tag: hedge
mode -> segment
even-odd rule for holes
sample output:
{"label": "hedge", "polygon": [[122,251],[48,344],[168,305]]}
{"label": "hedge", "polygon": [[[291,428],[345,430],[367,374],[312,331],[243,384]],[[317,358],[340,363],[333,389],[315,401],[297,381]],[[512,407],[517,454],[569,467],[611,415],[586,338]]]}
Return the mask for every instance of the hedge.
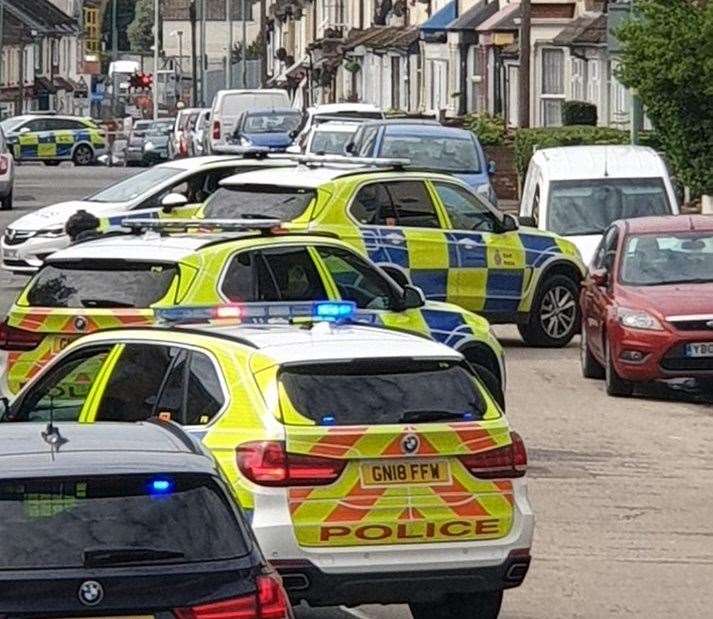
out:
{"label": "hedge", "polygon": [[565,126],[597,126],[597,108],[594,104],[584,101],[571,100],[565,101],[562,105],[562,124]]}
{"label": "hedge", "polygon": [[[591,145],[606,145],[629,144],[631,135],[626,131],[605,127],[579,126],[570,126],[568,127],[557,127],[522,129],[516,131],[514,141],[514,148],[515,166],[520,177],[524,179],[531,157],[536,149],[564,146]],[[651,132],[645,132],[640,135],[640,143],[660,151],[660,144],[655,133]]]}
{"label": "hedge", "polygon": [[475,134],[482,146],[493,146],[500,145],[505,141],[507,130],[503,118],[483,113],[484,114],[470,114],[464,117],[463,122],[463,127],[471,131]]}

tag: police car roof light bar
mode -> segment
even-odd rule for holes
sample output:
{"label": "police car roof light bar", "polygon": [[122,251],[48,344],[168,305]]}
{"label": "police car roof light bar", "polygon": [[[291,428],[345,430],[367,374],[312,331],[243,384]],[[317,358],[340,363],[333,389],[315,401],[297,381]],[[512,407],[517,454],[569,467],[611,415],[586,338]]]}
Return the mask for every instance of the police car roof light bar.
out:
{"label": "police car roof light bar", "polygon": [[411,165],[411,160],[407,158],[362,157],[355,157],[343,155],[323,155],[303,154],[299,155],[282,154],[278,155],[272,155],[271,158],[276,158],[293,160],[303,165],[310,166],[348,165],[351,166],[366,166],[384,168],[392,168],[401,169]]}
{"label": "police car roof light bar", "polygon": [[282,226],[282,220],[272,218],[258,219],[249,218],[243,219],[163,219],[135,218],[135,219],[122,219],[121,226],[135,232],[150,231],[156,231],[164,233],[175,232],[206,231],[230,232],[237,231],[243,232],[248,231],[271,231]]}

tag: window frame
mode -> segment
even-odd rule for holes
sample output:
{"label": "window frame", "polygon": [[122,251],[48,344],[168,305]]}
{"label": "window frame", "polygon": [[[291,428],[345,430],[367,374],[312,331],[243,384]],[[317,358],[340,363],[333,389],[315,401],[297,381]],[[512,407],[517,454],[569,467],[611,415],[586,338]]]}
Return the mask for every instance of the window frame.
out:
{"label": "window frame", "polygon": [[[358,228],[376,229],[380,228],[409,229],[439,231],[443,231],[451,229],[444,224],[450,223],[448,219],[444,214],[442,205],[431,184],[431,179],[421,178],[405,178],[403,179],[389,179],[367,180],[360,183],[356,186],[347,202],[346,209],[347,218]],[[373,184],[388,184],[403,183],[406,182],[417,182],[423,184],[426,193],[430,199],[434,209],[439,225],[438,227],[419,227],[398,225],[392,226],[387,226],[384,224],[365,224],[359,221],[352,212],[357,196],[365,186]]]}
{"label": "window frame", "polygon": [[[539,88],[540,100],[539,109],[541,124],[546,127],[549,126],[561,126],[561,105],[566,99],[567,86],[566,85],[566,65],[567,55],[564,49],[559,47],[548,47],[541,48],[539,64],[540,70]],[[553,53],[558,54],[561,58],[561,79],[562,87],[561,92],[547,92],[545,88],[546,84],[545,55]],[[559,102],[560,106],[560,120],[558,124],[547,123],[545,109],[546,103]]]}
{"label": "window frame", "polygon": [[[468,188],[456,183],[441,179],[437,180],[430,180],[429,182],[432,195],[438,200],[438,204],[446,220],[449,225],[445,230],[463,232],[499,234],[502,233],[501,225],[502,223],[502,217],[499,211],[495,210],[484,200]],[[470,230],[454,227],[446,207],[445,203],[438,192],[437,185],[445,185],[453,187],[457,190],[463,191],[474,198],[478,202],[492,215],[496,223],[497,229],[492,231],[474,230]]]}

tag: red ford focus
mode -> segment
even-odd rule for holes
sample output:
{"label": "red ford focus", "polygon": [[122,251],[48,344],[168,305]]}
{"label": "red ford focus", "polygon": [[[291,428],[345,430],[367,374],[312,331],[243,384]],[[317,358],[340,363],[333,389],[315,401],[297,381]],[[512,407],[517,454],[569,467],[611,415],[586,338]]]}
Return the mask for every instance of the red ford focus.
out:
{"label": "red ford focus", "polygon": [[632,395],[634,384],[683,377],[713,377],[713,216],[677,216],[673,217],[652,217],[614,222],[606,232],[590,266],[590,273],[581,290],[582,326],[581,360],[583,375],[588,378],[605,378],[607,393],[616,396]]}

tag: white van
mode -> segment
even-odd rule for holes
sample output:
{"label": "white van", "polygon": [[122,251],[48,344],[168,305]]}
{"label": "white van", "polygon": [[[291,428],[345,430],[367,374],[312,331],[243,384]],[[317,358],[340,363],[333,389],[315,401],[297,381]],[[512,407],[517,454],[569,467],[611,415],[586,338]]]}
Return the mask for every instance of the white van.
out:
{"label": "white van", "polygon": [[269,109],[290,108],[290,101],[287,91],[280,89],[268,89],[246,90],[237,89],[235,90],[221,90],[217,92],[214,98],[211,110],[211,126],[208,143],[210,154],[216,154],[216,147],[220,148],[233,133],[239,117],[243,112]]}
{"label": "white van", "polygon": [[579,250],[585,264],[589,264],[605,230],[614,220],[654,215],[679,214],[679,206],[665,162],[652,148],[626,145],[595,146],[553,147],[536,151],[531,160],[524,185],[520,209],[520,224],[556,233],[573,242]]}

